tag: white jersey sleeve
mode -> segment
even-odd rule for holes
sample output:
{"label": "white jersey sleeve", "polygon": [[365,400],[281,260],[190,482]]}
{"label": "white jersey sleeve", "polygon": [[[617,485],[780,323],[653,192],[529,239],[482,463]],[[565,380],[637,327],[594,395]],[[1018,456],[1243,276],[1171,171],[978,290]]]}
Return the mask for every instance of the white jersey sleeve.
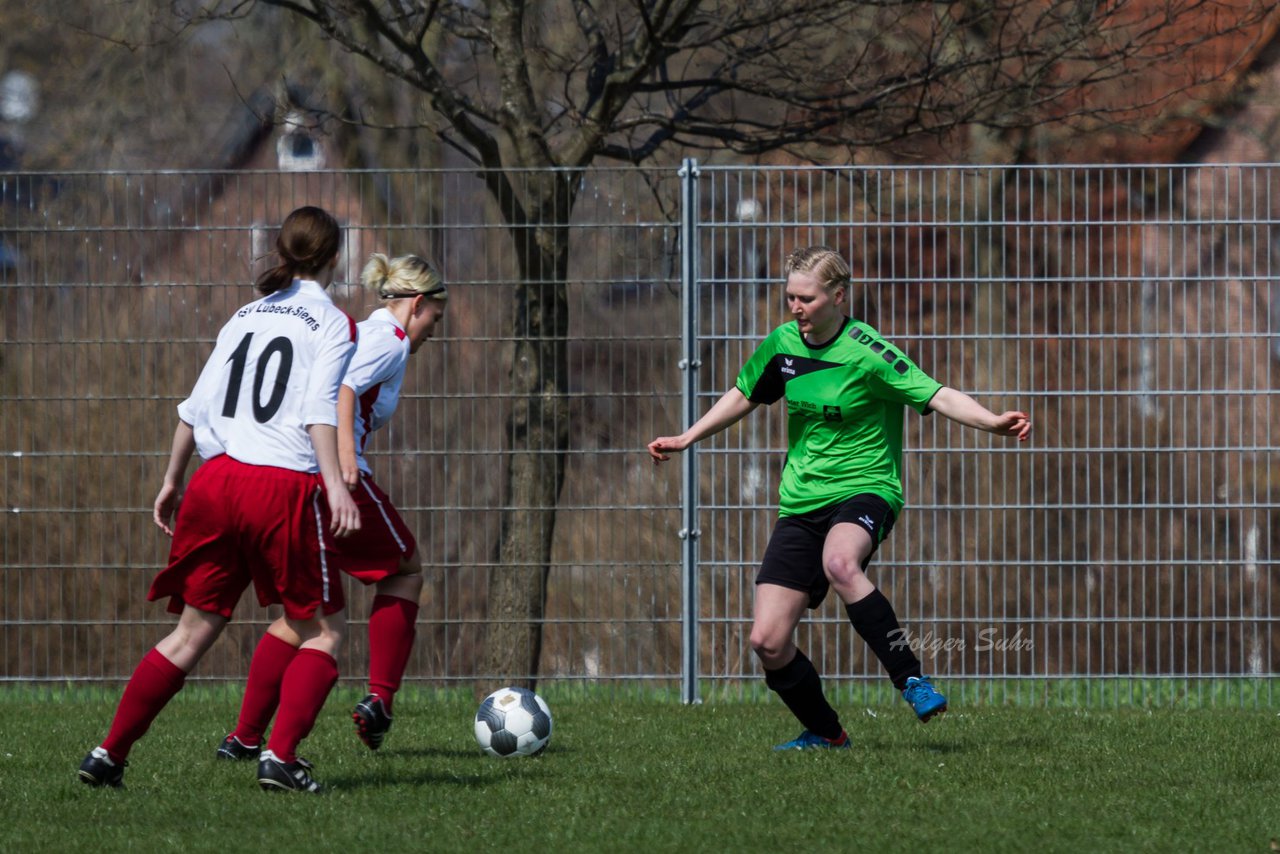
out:
{"label": "white jersey sleeve", "polygon": [[364,454],[369,436],[388,422],[398,406],[410,348],[407,334],[388,310],[380,308],[359,324],[359,342],[343,383],[354,391],[356,398],[354,433],[358,467],[367,474],[372,473]]}
{"label": "white jersey sleeve", "polygon": [[336,425],[337,393],[355,347],[356,326],[350,318],[334,305],[320,285],[308,280],[295,280],[291,287],[244,306],[226,323],[190,397],[178,406],[178,416],[192,426],[199,454],[207,459],[223,452],[244,463],[316,473],[318,465],[306,427],[312,424]]}

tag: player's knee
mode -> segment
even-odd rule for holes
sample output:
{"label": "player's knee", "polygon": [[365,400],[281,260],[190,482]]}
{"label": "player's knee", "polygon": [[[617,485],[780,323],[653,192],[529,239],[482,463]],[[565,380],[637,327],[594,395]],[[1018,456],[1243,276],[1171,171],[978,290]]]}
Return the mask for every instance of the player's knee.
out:
{"label": "player's knee", "polygon": [[420,573],[415,573],[410,575],[402,576],[405,586],[406,594],[403,598],[410,599],[414,601],[418,600],[424,585],[423,578]]}
{"label": "player's knee", "polygon": [[272,623],[267,629],[267,633],[282,641],[287,644],[296,648],[301,644],[302,639],[294,630],[289,620],[282,616]]}
{"label": "player's knee", "polygon": [[345,625],[341,628],[330,626],[323,626],[314,636],[303,642],[300,648],[318,650],[336,658],[338,655],[345,636]]}
{"label": "player's knee", "polygon": [[864,574],[859,562],[853,557],[840,555],[828,557],[824,562],[824,571],[832,586],[838,590],[848,588],[859,580]]}
{"label": "player's knee", "polygon": [[396,597],[418,603],[423,585],[423,580],[421,574],[397,574],[383,579],[377,583],[376,590],[379,595]]}
{"label": "player's knee", "polygon": [[176,636],[167,648],[157,646],[166,657],[175,662],[190,662],[192,667],[210,649],[216,637],[211,637],[203,633],[186,633]]}
{"label": "player's knee", "polygon": [[216,631],[206,626],[199,626],[182,633],[179,641],[181,646],[190,651],[201,655],[210,648],[219,635]]}
{"label": "player's knee", "polygon": [[320,639],[329,653],[336,657],[337,653],[340,648],[345,637],[345,631],[338,630],[330,628],[322,632]]}
{"label": "player's knee", "polygon": [[416,549],[413,554],[402,558],[397,568],[397,575],[404,576],[420,576],[422,568],[419,554]]}
{"label": "player's knee", "polygon": [[750,644],[753,651],[767,668],[786,655],[790,645],[790,639],[767,627],[753,627],[750,637]]}
{"label": "player's knee", "polygon": [[301,640],[300,647],[320,650],[336,657],[346,633],[346,620],[344,611],[339,611],[333,614],[324,615],[302,620],[287,619],[288,624]]}
{"label": "player's knee", "polygon": [[321,635],[336,644],[340,644],[346,633],[347,626],[345,610],[329,615],[325,615],[320,622]]}
{"label": "player's knee", "polygon": [[167,648],[161,651],[167,654],[172,653],[171,660],[176,657],[198,660],[216,641],[226,623],[225,619],[210,613],[200,612],[188,606],[183,612],[178,623],[168,637],[162,642]]}

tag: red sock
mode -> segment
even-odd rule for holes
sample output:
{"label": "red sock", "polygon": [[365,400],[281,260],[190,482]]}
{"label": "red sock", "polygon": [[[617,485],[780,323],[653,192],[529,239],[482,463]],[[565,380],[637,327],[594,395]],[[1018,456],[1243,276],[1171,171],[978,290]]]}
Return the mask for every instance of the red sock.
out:
{"label": "red sock", "polygon": [[179,692],[184,684],[186,673],[171,662],[153,647],[140,661],[125,688],[107,737],[103,744],[113,762],[120,763],[126,759],[134,743],[144,735],[155,718],[173,696]]}
{"label": "red sock", "polygon": [[416,632],[416,620],[419,610],[418,602],[388,595],[377,595],[373,600],[369,623],[370,691],[381,697],[386,712],[390,715],[394,696],[398,690],[412,650]]}
{"label": "red sock", "polygon": [[297,652],[297,648],[267,632],[259,642],[252,658],[237,726],[232,734],[243,744],[250,747],[258,745],[279,703],[281,684],[286,669]]}
{"label": "red sock", "polygon": [[282,762],[295,762],[297,746],[310,732],[321,709],[339,674],[336,660],[326,652],[310,648],[301,648],[286,669],[281,685],[278,714],[267,747]]}

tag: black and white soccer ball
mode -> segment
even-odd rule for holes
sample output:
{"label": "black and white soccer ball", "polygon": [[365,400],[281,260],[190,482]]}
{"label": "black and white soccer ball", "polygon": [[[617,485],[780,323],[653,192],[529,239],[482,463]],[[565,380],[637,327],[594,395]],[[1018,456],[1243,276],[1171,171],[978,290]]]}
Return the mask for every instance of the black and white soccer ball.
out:
{"label": "black and white soccer ball", "polygon": [[491,693],[480,705],[474,717],[474,731],[478,743],[487,754],[500,757],[529,756],[540,754],[546,747],[552,734],[552,715],[545,701],[532,691],[518,687],[505,687]]}

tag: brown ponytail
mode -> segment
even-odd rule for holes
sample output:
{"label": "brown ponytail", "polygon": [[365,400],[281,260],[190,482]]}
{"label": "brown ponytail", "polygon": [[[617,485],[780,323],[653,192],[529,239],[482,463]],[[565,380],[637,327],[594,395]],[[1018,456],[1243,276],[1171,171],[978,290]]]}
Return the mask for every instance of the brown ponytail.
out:
{"label": "brown ponytail", "polygon": [[289,287],[294,278],[313,276],[329,265],[338,254],[341,232],[336,219],[325,210],[314,206],[303,206],[290,213],[282,225],[274,250],[280,261],[261,274],[254,284],[262,295],[268,295]]}

